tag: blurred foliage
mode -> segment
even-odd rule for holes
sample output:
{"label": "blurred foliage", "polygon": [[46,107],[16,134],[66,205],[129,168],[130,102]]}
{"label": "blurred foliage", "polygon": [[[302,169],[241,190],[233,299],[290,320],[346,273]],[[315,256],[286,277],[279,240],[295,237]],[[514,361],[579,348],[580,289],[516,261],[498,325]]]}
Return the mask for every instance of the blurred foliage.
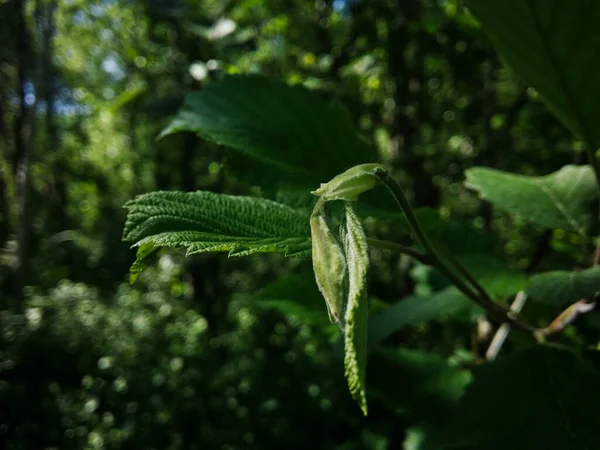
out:
{"label": "blurred foliage", "polygon": [[[339,331],[330,324],[307,260],[256,254],[242,259],[212,253],[183,258],[182,253],[158,251],[148,257],[149,267],[131,287],[127,271],[137,255],[121,239],[126,216],[123,205],[137,195],[156,190],[200,191],[267,198],[309,212],[306,191],[271,189],[261,174],[266,164],[185,131],[156,139],[179,112],[188,93],[202,99],[230,74],[260,74],[314,91],[309,101],[343,106],[349,113],[343,119],[335,105],[324,115],[287,111],[298,120],[356,130],[359,136],[321,136],[312,151],[318,153],[331,139],[353,146],[352,159],[339,152],[334,162],[308,168],[317,183],[362,160],[357,156],[368,149],[400,179],[430,234],[452,252],[500,297],[508,298],[525,285],[529,274],[590,266],[596,239],[565,228],[546,230],[528,214],[512,215],[506,192],[500,192],[498,205],[486,203],[463,185],[465,170],[477,165],[536,178],[558,172],[565,164],[583,165],[585,145],[546,108],[540,95],[547,88],[556,110],[565,106],[553,83],[530,89],[506,63],[528,65],[520,55],[499,56],[463,2],[455,0],[175,0],[0,0],[0,439],[0,448],[13,449],[301,449],[425,449],[446,435],[459,448],[473,448],[483,438],[510,446],[513,430],[502,427],[504,415],[515,414],[534,427],[559,433],[566,429],[561,413],[549,407],[546,416],[537,418],[528,407],[554,399],[548,387],[562,392],[556,400],[571,410],[588,397],[596,399],[595,367],[570,353],[548,350],[562,365],[554,378],[545,378],[544,364],[533,366],[526,381],[513,374],[549,355],[520,349],[524,336],[511,332],[498,363],[474,370],[490,342],[489,322],[433,270],[387,250],[372,250],[368,282],[371,311],[367,396],[370,416],[364,420],[346,389]],[[406,224],[396,215],[374,211],[380,204],[368,202],[357,209],[368,236],[410,244]],[[597,316],[593,313],[555,339],[591,353],[600,338]],[[569,74],[569,87],[585,77],[593,91],[582,91],[576,110],[584,114],[596,107],[594,74],[578,69]],[[527,303],[524,313],[545,325],[560,311],[541,301]],[[582,41],[595,34],[594,13],[580,23]],[[279,116],[276,112],[263,125],[276,134]],[[477,394],[490,381],[499,385],[496,393]],[[584,424],[596,424],[597,412],[585,410]],[[578,437],[589,449],[600,446],[581,432]],[[564,111],[560,119],[575,131],[581,130]],[[292,148],[300,142],[297,133],[285,137]],[[566,7],[553,21],[580,11]],[[550,46],[564,52],[558,33]],[[301,155],[286,155],[296,169]],[[590,112],[585,129],[593,129],[594,117]],[[526,83],[540,83],[539,78],[523,77]],[[508,35],[500,28],[494,42]],[[265,95],[255,101],[270,104]]]}

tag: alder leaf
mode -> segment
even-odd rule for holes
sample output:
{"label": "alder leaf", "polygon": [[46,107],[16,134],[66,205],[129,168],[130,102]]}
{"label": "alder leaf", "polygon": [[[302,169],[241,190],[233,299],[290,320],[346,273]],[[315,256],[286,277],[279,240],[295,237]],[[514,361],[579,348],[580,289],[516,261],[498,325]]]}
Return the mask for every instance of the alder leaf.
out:
{"label": "alder leaf", "polygon": [[[377,159],[376,152],[358,137],[347,112],[337,104],[323,101],[318,94],[301,86],[293,86],[258,75],[232,75],[217,83],[209,83],[201,91],[188,94],[179,113],[160,136],[164,136],[181,131],[191,131],[208,140],[228,147],[233,158],[242,157],[253,161],[253,169],[267,176],[268,182],[260,184],[270,188],[274,177],[281,184],[309,187],[334,176],[350,166]],[[239,173],[244,174],[247,170],[246,164]],[[259,182],[259,176],[254,179]]]}
{"label": "alder leaf", "polygon": [[546,176],[537,177],[512,174],[489,168],[476,167],[466,171],[466,186],[477,191],[481,198],[485,199],[512,214],[517,214],[527,221],[543,227],[555,228],[590,236],[598,224],[597,205],[597,196],[594,177],[590,167],[568,165],[555,172]]}
{"label": "alder leaf", "polygon": [[577,271],[552,271],[538,274],[533,276],[529,281],[525,290],[533,300],[556,306],[563,306],[591,296],[600,291],[600,267],[596,266],[585,270]]}
{"label": "alder leaf", "polygon": [[600,2],[587,0],[552,1],[546,0],[471,0],[467,5],[506,60],[522,78],[539,92],[549,108],[563,123],[595,150],[600,144],[600,104],[597,100],[600,94],[600,30],[597,26],[600,21]]}

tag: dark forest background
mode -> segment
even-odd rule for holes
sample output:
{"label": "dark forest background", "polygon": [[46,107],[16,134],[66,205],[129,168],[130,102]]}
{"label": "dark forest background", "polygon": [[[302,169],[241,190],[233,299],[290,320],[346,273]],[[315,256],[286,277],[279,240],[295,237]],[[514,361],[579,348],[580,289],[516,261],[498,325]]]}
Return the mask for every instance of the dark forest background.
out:
{"label": "dark forest background", "polygon": [[[418,448],[426,427],[419,425],[439,413],[468,375],[457,371],[448,376],[440,367],[480,352],[475,328],[463,322],[442,321],[403,328],[388,339],[408,351],[398,367],[386,360],[369,362],[370,416],[365,420],[348,394],[337,344],[339,334],[330,323],[310,272],[310,263],[268,254],[234,259],[219,253],[184,258],[180,252],[164,252],[132,287],[127,274],[135,255],[121,239],[125,217],[124,203],[136,195],[154,190],[209,191],[241,195],[269,195],[229,163],[227,150],[185,132],[156,140],[181,105],[185,94],[232,73],[258,73],[317,91],[323,99],[340,101],[350,113],[354,125],[406,187],[414,205],[436,209],[444,219],[459,219],[494,239],[496,250],[512,268],[528,271],[583,263],[580,238],[560,231],[546,232],[494,209],[462,186],[464,169],[477,165],[526,174],[544,175],[570,163],[583,163],[582,147],[504,63],[461,2],[452,0],[89,0],[3,0],[0,5],[0,401],[0,445],[7,449],[355,449]],[[411,293],[426,296],[437,289],[435,276],[401,256],[374,257],[368,288],[375,302],[393,302]],[[414,372],[411,368],[421,349],[435,349],[441,356]],[[315,304],[318,315],[291,306],[299,293]]]}

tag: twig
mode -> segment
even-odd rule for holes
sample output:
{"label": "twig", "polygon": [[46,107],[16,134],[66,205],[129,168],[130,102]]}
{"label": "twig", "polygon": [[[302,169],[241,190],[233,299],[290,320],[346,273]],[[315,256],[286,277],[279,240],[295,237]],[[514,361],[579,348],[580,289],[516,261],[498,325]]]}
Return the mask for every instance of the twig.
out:
{"label": "twig", "polygon": [[428,255],[417,250],[413,248],[392,242],[373,238],[367,238],[368,245],[372,247],[381,249],[397,251],[407,255],[422,263],[427,265],[431,264],[431,260]]}
{"label": "twig", "polygon": [[490,302],[494,302],[493,301],[489,294],[483,287],[471,274],[445,247],[441,245],[438,248],[440,249],[444,256],[446,258],[452,263],[461,275],[465,277],[477,292],[484,298]]}
{"label": "twig", "polygon": [[[497,330],[486,352],[485,356],[487,360],[491,361],[495,359],[506,339],[510,330],[510,323],[504,323]],[[527,297],[526,293],[523,291],[519,291],[509,309],[516,314],[519,314],[525,304]]]}
{"label": "twig", "polygon": [[536,333],[541,339],[549,335],[563,331],[570,324],[581,314],[587,313],[591,311],[595,308],[596,303],[587,299],[582,299],[565,309],[551,324],[544,328],[537,331]]}
{"label": "twig", "polygon": [[404,213],[411,228],[417,240],[421,245],[430,259],[431,260],[429,264],[435,268],[466,296],[486,310],[493,317],[500,322],[506,322],[510,323],[517,328],[529,334],[533,334],[536,330],[534,327],[518,319],[515,314],[506,308],[490,300],[488,295],[483,296],[470,287],[448,267],[440,257],[436,249],[431,243],[423,231],[414,214],[402,189],[396,180],[392,178],[387,171],[380,169],[375,173],[389,190],[395,198],[400,208]]}

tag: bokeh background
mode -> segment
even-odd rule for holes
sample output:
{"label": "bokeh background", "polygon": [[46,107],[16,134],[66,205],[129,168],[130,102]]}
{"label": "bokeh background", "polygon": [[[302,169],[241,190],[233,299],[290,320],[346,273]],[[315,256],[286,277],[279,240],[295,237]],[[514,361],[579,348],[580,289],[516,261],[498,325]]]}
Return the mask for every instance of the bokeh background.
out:
{"label": "bokeh background", "polygon": [[[473,349],[474,327],[448,320],[404,328],[387,339],[400,348],[433,349],[441,356],[414,370],[415,352],[400,361],[369,361],[370,415],[365,420],[347,392],[336,328],[328,322],[326,310],[312,279],[309,260],[288,260],[275,254],[236,258],[216,253],[185,258],[177,251],[164,252],[132,287],[126,275],[135,255],[121,240],[127,199],[152,190],[203,190],[241,195],[268,195],[238,168],[228,165],[227,150],[184,132],[156,140],[182,103],[184,95],[228,74],[258,73],[315,90],[325,99],[342,102],[357,129],[406,187],[415,206],[436,208],[444,219],[459,219],[493,238],[496,251],[515,269],[532,270],[551,247],[563,262],[581,263],[578,239],[560,232],[546,233],[491,208],[462,186],[463,170],[476,164],[527,174],[543,174],[582,160],[579,145],[500,59],[461,1],[451,0],[0,0],[0,448],[13,449],[416,449],[424,428],[418,424],[442,411],[462,381],[461,374],[443,372],[446,362],[466,359]],[[396,255],[375,255],[368,285],[374,307],[415,293],[425,297],[439,287],[426,269]]]}

